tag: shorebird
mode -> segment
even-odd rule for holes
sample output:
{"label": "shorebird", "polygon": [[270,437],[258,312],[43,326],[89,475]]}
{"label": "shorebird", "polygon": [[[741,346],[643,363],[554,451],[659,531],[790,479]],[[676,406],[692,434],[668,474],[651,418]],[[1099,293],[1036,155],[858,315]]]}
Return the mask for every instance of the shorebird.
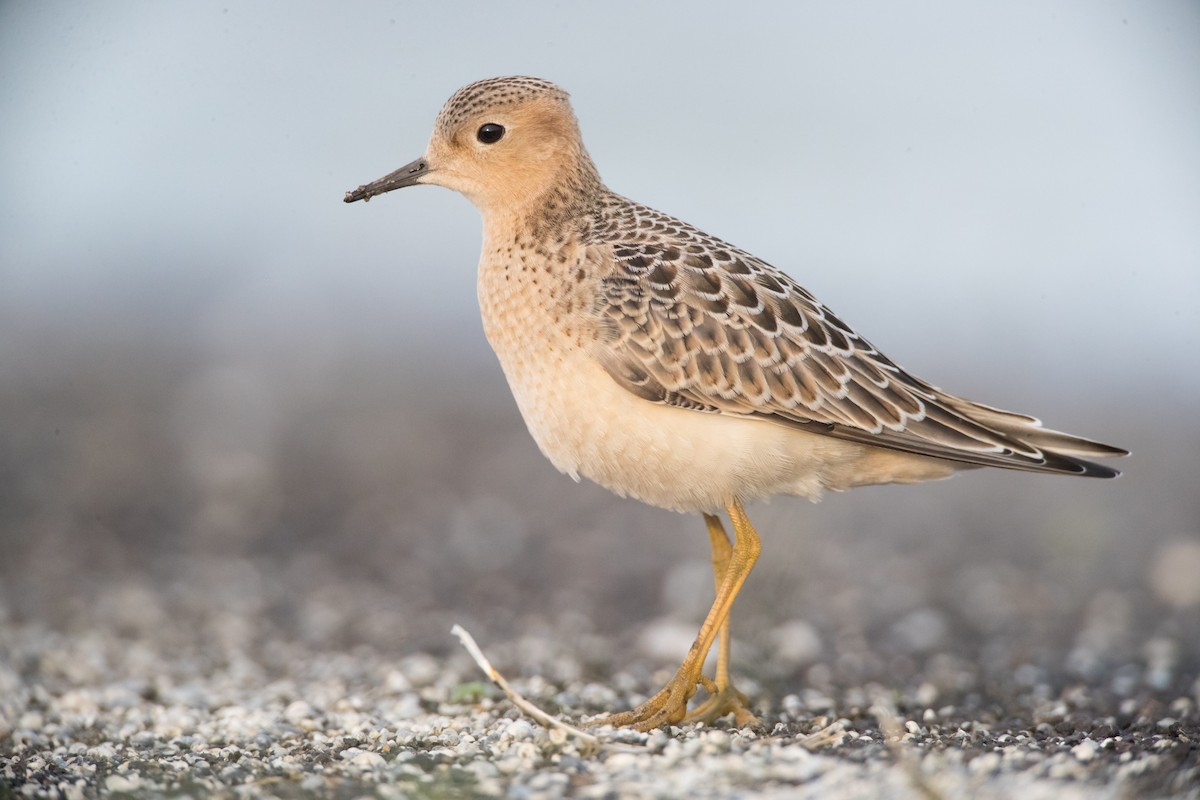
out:
{"label": "shorebird", "polygon": [[[710,537],[716,598],[682,665],[663,689],[630,711],[610,715],[605,721],[646,730],[683,720],[712,721],[731,713],[739,726],[755,719],[729,676],[729,611],[762,548],[742,503],[781,494],[809,497],[865,485],[927,481],[980,466],[1106,478],[1120,473],[1091,459],[1127,455],[1123,449],[1044,428],[1036,418],[989,407],[942,391],[899,367],[787,275],[764,261],[688,224],[608,190],[585,149],[567,93],[547,80],[505,76],[475,82],[455,92],[440,111],[424,156],[345,195],[347,204],[412,185],[439,185],[463,193],[483,214],[483,241],[477,285],[483,325],[530,432],[544,455],[561,471],[664,509],[702,514]],[[703,675],[704,660],[719,636],[715,679]],[[687,712],[698,686],[707,690],[707,700]],[[735,534],[731,542],[718,515],[727,512]]]}

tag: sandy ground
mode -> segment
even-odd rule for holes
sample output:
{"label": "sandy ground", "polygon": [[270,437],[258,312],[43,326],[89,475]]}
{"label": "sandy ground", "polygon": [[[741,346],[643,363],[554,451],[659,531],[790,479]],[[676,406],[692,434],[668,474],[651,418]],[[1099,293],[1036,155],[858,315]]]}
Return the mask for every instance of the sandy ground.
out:
{"label": "sandy ground", "polygon": [[[24,332],[52,353],[8,360],[0,401],[0,796],[669,797],[1200,797],[1200,505],[1193,463],[1200,433],[1156,424],[1185,406],[1168,398],[1131,416],[1120,403],[1070,408],[1047,421],[1133,448],[1126,477],[1105,483],[981,471],[935,485],[862,490],[815,505],[786,499],[750,509],[764,539],[764,556],[735,611],[735,673],[762,719],[754,729],[688,726],[642,735],[610,731],[599,720],[654,691],[680,660],[712,595],[706,537],[700,520],[649,509],[555,474],[530,443],[491,363],[471,382],[416,365],[381,371],[384,355],[365,353],[317,376],[300,361],[217,361],[166,338],[59,348],[36,331]],[[523,693],[563,717],[595,728],[605,743],[593,748],[529,723],[487,682],[448,632],[454,622],[466,626]]]}

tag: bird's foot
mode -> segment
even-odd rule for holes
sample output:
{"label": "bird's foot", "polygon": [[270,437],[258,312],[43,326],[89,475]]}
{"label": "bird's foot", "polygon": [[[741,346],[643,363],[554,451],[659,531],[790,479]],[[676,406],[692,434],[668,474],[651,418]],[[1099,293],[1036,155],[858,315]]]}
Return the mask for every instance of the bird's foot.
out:
{"label": "bird's foot", "polygon": [[[730,681],[721,684],[701,675],[690,678],[682,667],[667,685],[655,695],[630,711],[613,714],[604,719],[605,723],[617,727],[629,726],[641,731],[649,731],[666,724],[677,724],[681,722],[698,722],[710,724],[727,715],[733,715],[735,725],[740,728],[758,723],[758,718],[748,709],[749,701],[746,695],[736,689]],[[699,684],[710,694],[705,701],[689,713],[686,706]]]}
{"label": "bird's foot", "polygon": [[700,682],[708,680],[697,674],[692,674],[685,663],[663,689],[630,711],[611,714],[602,721],[615,727],[632,727],[640,731],[649,731],[666,724],[675,724],[684,720],[687,715],[687,704]]}
{"label": "bird's foot", "polygon": [[705,678],[703,682],[709,696],[706,700],[685,716],[684,722],[699,722],[710,724],[727,715],[733,715],[735,725],[739,728],[758,724],[759,720],[748,708],[749,701],[746,695],[735,688],[730,680],[722,685],[720,681],[712,682]]}

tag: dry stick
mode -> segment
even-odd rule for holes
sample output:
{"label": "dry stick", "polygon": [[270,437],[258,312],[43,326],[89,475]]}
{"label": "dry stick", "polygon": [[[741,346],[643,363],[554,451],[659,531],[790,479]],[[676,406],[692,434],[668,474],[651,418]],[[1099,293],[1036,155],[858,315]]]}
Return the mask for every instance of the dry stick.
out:
{"label": "dry stick", "polygon": [[847,737],[844,722],[839,719],[803,737],[796,739],[796,743],[810,751],[814,751],[826,746],[837,746]]}
{"label": "dry stick", "polygon": [[605,745],[597,737],[569,724],[557,719],[527,700],[512,688],[500,672],[493,667],[471,635],[459,625],[455,623],[450,632],[457,637],[479,666],[495,685],[501,689],[509,700],[519,709],[546,727],[560,729],[588,744],[594,746]]}

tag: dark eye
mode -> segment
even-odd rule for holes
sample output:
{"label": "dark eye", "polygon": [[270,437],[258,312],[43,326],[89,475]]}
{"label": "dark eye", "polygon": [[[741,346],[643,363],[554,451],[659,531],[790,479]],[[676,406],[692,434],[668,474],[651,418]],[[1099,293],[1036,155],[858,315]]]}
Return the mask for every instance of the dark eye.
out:
{"label": "dark eye", "polygon": [[503,136],[505,132],[505,128],[501,125],[494,123],[486,123],[480,127],[477,133],[477,138],[481,143],[488,144],[493,144],[499,141]]}

